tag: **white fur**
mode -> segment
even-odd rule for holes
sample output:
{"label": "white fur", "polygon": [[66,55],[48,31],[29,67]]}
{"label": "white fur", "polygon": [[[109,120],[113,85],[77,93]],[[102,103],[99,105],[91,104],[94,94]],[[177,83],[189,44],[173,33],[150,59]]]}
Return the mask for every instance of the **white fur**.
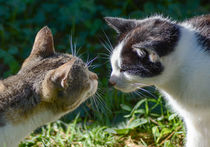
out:
{"label": "white fur", "polygon": [[[210,147],[210,87],[209,89],[210,81],[210,54],[204,51],[197,41],[195,35],[196,30],[187,24],[179,24],[182,26],[181,31],[181,37],[174,51],[165,57],[159,58],[164,67],[164,70],[162,74],[158,76],[150,78],[142,78],[135,76],[130,75],[125,72],[119,74],[119,68],[117,68],[115,63],[117,63],[119,59],[119,55],[121,50],[120,45],[115,49],[111,58],[111,63],[113,68],[112,75],[116,75],[115,77],[116,83],[117,83],[115,87],[125,92],[132,91],[138,88],[138,86],[132,87],[137,83],[149,85],[154,85],[160,90],[174,110],[182,117],[186,125],[187,131],[187,138],[186,147]],[[119,82],[122,79],[128,83]]]}
{"label": "white fur", "polygon": [[110,79],[111,81],[115,81],[116,85],[115,88],[121,90],[125,92],[129,92],[134,90],[135,86],[131,86],[129,87],[126,85],[130,83],[129,82],[128,78],[126,78],[126,74],[121,73],[120,70],[121,61],[120,56],[122,48],[124,44],[123,40],[113,51],[112,55],[111,56],[111,61],[112,71]]}
{"label": "white fur", "polygon": [[30,118],[22,123],[14,125],[9,122],[3,127],[0,127],[0,146],[3,147],[17,147],[20,141],[24,139],[24,137],[28,135],[37,128],[47,123],[47,122],[56,120],[60,118],[61,116],[62,115],[57,115],[57,116],[53,113],[49,111],[46,110],[39,113],[30,117]]}
{"label": "white fur", "polygon": [[121,62],[120,58],[120,54],[123,46],[124,44],[124,42],[121,42],[115,49],[114,51],[113,49],[113,52],[111,56],[111,60],[112,70],[111,76],[119,76],[120,74],[120,70],[119,72]]}

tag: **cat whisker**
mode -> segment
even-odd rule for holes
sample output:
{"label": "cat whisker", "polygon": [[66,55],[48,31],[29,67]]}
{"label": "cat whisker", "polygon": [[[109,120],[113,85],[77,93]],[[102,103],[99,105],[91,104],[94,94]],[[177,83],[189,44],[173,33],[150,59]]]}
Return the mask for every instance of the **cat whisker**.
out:
{"label": "cat whisker", "polygon": [[133,85],[140,86],[149,86],[147,84],[139,83],[133,83]]}
{"label": "cat whisker", "polygon": [[72,55],[74,56],[74,51],[73,44],[72,37],[71,35],[69,39],[70,41],[70,47]]}
{"label": "cat whisker", "polygon": [[[135,86],[135,85],[139,88],[140,85],[142,87],[140,88],[145,87],[149,87],[154,90],[155,90],[157,89],[153,86],[148,86],[147,84],[139,83],[133,83],[135,84],[131,84]],[[144,90],[145,90],[145,89],[144,88]]]}
{"label": "cat whisker", "polygon": [[144,87],[145,86],[149,86],[147,84],[139,83],[134,83],[130,85],[132,85],[137,86],[137,88],[147,93],[151,96],[155,98],[158,98],[156,96],[147,90],[141,87],[138,86],[143,86]]}
{"label": "cat whisker", "polygon": [[[110,40],[108,39],[108,41],[104,40],[102,37],[98,36],[99,41],[101,44],[109,53],[110,55],[112,53],[113,47],[111,44]],[[105,38],[107,39],[108,37]]]}
{"label": "cat whisker", "polygon": [[75,43],[73,44],[75,53],[74,52],[75,56],[77,56],[77,52],[78,54],[77,49],[77,44]]}
{"label": "cat whisker", "polygon": [[109,111],[107,112],[111,113],[111,111],[107,106],[102,97],[99,93],[99,90],[96,94],[98,101],[101,105],[103,109]]}
{"label": "cat whisker", "polygon": [[70,47],[71,53],[73,56],[77,56],[77,52],[78,53],[76,49],[77,47],[76,43],[73,43],[73,39],[71,35],[69,39],[70,43]]}
{"label": "cat whisker", "polygon": [[101,66],[101,64],[97,64],[93,65],[88,66],[92,69],[93,69],[97,68]]}
{"label": "cat whisker", "polygon": [[101,58],[104,59],[109,60],[110,59],[110,55],[106,53],[99,53],[100,56],[101,54]]}
{"label": "cat whisker", "polygon": [[79,53],[81,49],[81,47],[77,50],[76,54],[78,58],[81,58],[82,54],[79,54]]}
{"label": "cat whisker", "polygon": [[110,55],[112,52],[113,51],[109,48],[107,46],[104,42],[100,41],[101,45],[109,52]]}
{"label": "cat whisker", "polygon": [[89,58],[89,54],[87,52],[87,58],[85,64],[86,62],[85,66],[86,68],[90,67],[88,65],[89,61],[90,63]]}
{"label": "cat whisker", "polygon": [[157,98],[157,96],[156,96],[147,90],[141,87],[138,87],[139,89],[147,93],[154,98]]}
{"label": "cat whisker", "polygon": [[112,52],[113,48],[112,43],[111,42],[104,30],[102,30],[108,42],[109,46]]}
{"label": "cat whisker", "polygon": [[[100,112],[98,105],[97,98],[97,96],[95,94],[92,98],[94,103],[92,104],[91,105],[96,108],[96,111],[99,112]],[[94,104],[94,105],[93,106],[93,104]]]}
{"label": "cat whisker", "polygon": [[99,64],[104,65],[108,63],[109,63],[109,57],[108,56],[106,57],[100,57],[100,59],[104,59],[106,60],[102,63]]}
{"label": "cat whisker", "polygon": [[91,104],[93,107],[95,111],[100,112],[102,111],[100,110],[102,107],[100,107],[100,109],[99,108],[100,102],[99,104],[98,99],[96,93],[91,99],[93,100],[93,103]]}
{"label": "cat whisker", "polygon": [[[101,105],[99,102],[97,92],[90,98],[91,105],[93,110],[99,112],[101,112],[101,110],[99,109],[99,105]],[[99,87],[98,90],[100,90]],[[101,108],[103,107],[100,107],[100,109]]]}
{"label": "cat whisker", "polygon": [[87,54],[86,64],[88,64],[89,60],[89,54]]}
{"label": "cat whisker", "polygon": [[139,91],[135,91],[134,93],[139,96],[141,97],[145,97],[145,95]]}
{"label": "cat whisker", "polygon": [[97,56],[91,60],[88,62],[87,61],[87,66],[90,67],[93,62],[99,57]]}
{"label": "cat whisker", "polygon": [[[96,99],[98,103],[98,107],[100,104],[100,108],[101,112],[105,112],[102,110],[106,109],[104,107],[104,105],[101,101],[100,97],[98,93],[96,93]],[[99,112],[100,112],[100,111],[99,110]]]}

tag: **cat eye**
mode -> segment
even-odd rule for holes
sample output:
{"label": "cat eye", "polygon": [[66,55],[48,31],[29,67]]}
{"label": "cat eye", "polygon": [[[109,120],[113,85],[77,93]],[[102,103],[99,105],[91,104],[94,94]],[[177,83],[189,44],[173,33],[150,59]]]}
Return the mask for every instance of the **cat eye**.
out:
{"label": "cat eye", "polygon": [[120,72],[125,72],[127,70],[120,68]]}
{"label": "cat eye", "polygon": [[61,90],[59,90],[57,94],[59,98],[60,97],[63,97],[64,95],[63,91]]}
{"label": "cat eye", "polygon": [[136,52],[139,57],[144,58],[147,54],[147,53],[146,49],[142,48],[133,48],[133,51]]}

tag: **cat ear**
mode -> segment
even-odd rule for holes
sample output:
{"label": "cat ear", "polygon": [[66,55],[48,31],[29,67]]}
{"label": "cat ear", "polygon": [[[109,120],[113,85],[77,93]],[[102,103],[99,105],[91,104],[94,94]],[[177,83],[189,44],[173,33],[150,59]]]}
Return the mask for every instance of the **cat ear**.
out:
{"label": "cat ear", "polygon": [[149,55],[149,57],[150,61],[156,63],[154,62],[158,62],[160,57],[159,56],[154,47],[155,45],[153,43],[149,42],[142,42],[144,43],[140,43],[132,45],[133,50],[136,52],[139,57],[144,58],[148,53]]}
{"label": "cat ear", "polygon": [[64,88],[64,89],[68,87],[68,79],[69,73],[76,59],[72,59],[72,60],[62,65],[56,69],[54,71],[50,77],[52,78],[50,78],[53,83],[53,85],[54,83],[56,87]]}
{"label": "cat ear", "polygon": [[35,38],[34,44],[31,52],[30,56],[36,56],[47,57],[53,55],[55,53],[54,46],[53,36],[51,30],[46,26],[42,28],[37,34]]}
{"label": "cat ear", "polygon": [[104,18],[108,25],[116,31],[118,32],[116,33],[123,33],[132,29],[135,27],[136,27],[137,23],[137,20],[132,19],[128,19],[113,17],[106,17]]}

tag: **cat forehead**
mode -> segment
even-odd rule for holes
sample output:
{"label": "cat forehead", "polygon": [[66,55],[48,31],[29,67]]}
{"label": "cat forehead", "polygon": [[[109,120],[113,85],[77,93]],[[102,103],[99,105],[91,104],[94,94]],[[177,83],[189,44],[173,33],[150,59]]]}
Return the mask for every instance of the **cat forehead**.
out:
{"label": "cat forehead", "polygon": [[179,39],[180,34],[179,27],[176,23],[163,19],[159,19],[155,18],[150,18],[143,21],[138,25],[125,34],[122,34],[120,39],[119,42],[124,42],[123,45],[121,54],[126,56],[130,54],[129,53],[133,52],[134,47],[133,46],[137,44],[141,44],[143,48],[146,47],[146,49],[149,45],[151,48],[156,49],[156,51],[160,56],[164,56],[171,52],[174,48]]}
{"label": "cat forehead", "polygon": [[136,35],[141,35],[142,37],[146,37],[150,35],[155,35],[159,36],[162,34],[156,34],[154,33],[159,33],[160,31],[168,29],[171,25],[171,24],[175,24],[175,23],[170,21],[170,20],[162,18],[163,17],[149,17],[151,18],[147,18],[142,20],[137,20],[137,25],[133,28],[128,31],[124,34],[122,34],[125,39],[128,39],[132,37],[141,37]]}
{"label": "cat forehead", "polygon": [[44,59],[40,58],[36,58],[31,60],[25,61],[24,64],[19,71],[19,74],[26,74],[27,76],[27,73],[32,73],[34,72],[39,73],[43,71],[46,71],[51,70],[57,68],[62,65],[70,61],[73,57],[72,55],[63,53],[56,53],[52,56]]}

